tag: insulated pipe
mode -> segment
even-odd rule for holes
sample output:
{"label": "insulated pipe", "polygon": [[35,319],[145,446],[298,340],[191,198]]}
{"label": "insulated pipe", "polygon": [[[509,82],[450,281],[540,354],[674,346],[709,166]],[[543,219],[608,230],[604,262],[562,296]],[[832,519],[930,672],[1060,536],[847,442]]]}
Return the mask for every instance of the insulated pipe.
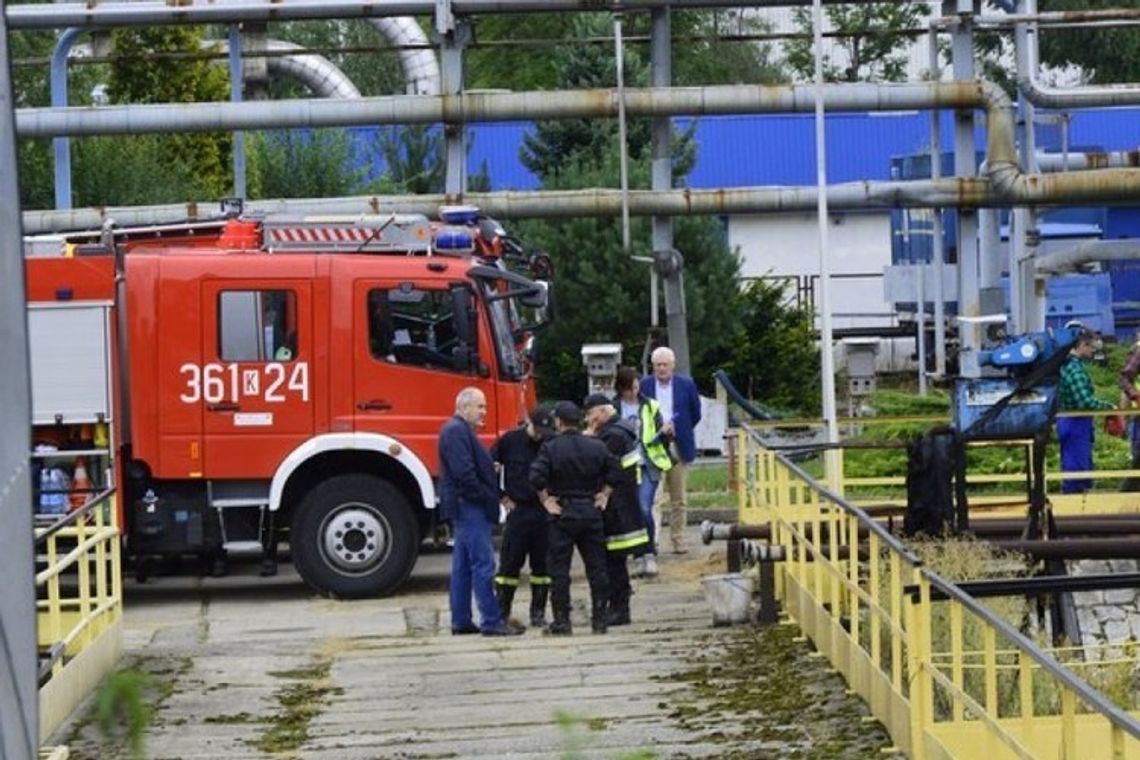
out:
{"label": "insulated pipe", "polygon": [[[268,57],[267,66],[270,74],[295,80],[306,86],[317,98],[355,99],[360,97],[360,92],[353,82],[338,67],[325,57],[317,54],[297,52],[289,55]],[[265,44],[269,52],[297,51],[303,50],[302,46],[281,40],[267,39]],[[212,44],[224,44],[228,48],[228,41],[215,40]],[[405,75],[409,75],[406,68]]]}
{"label": "insulated pipe", "polygon": [[[72,28],[62,31],[53,50],[50,71],[50,102],[53,107],[60,108],[68,106],[68,60],[74,42],[84,30],[77,28]],[[55,206],[60,209],[71,209],[71,161],[70,140],[66,137],[55,137],[53,141],[54,164]]]}
{"label": "insulated pipe", "polygon": [[1036,162],[1041,172],[1052,173],[1067,171],[1081,171],[1093,169],[1112,168],[1140,167],[1140,148],[1134,150],[1124,151],[1096,152],[1082,152],[1062,154],[1040,152],[1036,153]]}
{"label": "insulated pipe", "polygon": [[[386,96],[349,101],[295,100],[255,103],[210,103],[145,105],[127,107],[20,109],[16,113],[18,132],[25,137],[130,133],[226,131],[280,127],[305,127],[405,123],[456,123],[602,117],[617,115],[617,94],[611,89],[504,93],[467,93],[451,96]],[[982,204],[976,196],[944,204],[942,197],[928,197],[923,206],[1035,205],[1062,202],[1076,203],[1140,199],[1140,172],[1127,169],[1105,169],[1057,175],[1027,175],[1020,170],[1015,144],[1011,101],[1000,87],[988,82],[881,84],[828,85],[822,89],[827,109],[837,112],[946,108],[983,108],[987,115],[987,171],[990,191]],[[706,87],[626,89],[626,112],[633,116],[694,115],[807,112],[815,109],[811,87],[796,85],[775,86],[733,85]],[[898,189],[898,183],[858,183],[869,190]],[[954,180],[968,186],[975,178]]]}
{"label": "insulated pipe", "polygon": [[1095,240],[1082,243],[1070,249],[1037,257],[1037,271],[1053,274],[1077,271],[1082,265],[1100,261],[1140,260],[1140,241],[1127,239],[1120,240]]}
{"label": "insulated pipe", "polygon": [[[44,29],[70,27],[106,27],[228,23],[247,21],[280,21],[306,19],[349,19],[433,15],[440,7],[438,0],[180,0],[176,3],[165,0],[144,0],[136,2],[90,2],[42,4],[8,4],[4,10],[9,29]],[[611,0],[601,3],[596,0],[449,0],[450,11],[456,15],[533,12],[559,12],[634,11],[667,8],[699,8],[714,9],[740,6],[730,0]],[[813,0],[750,0],[747,5],[755,8],[811,5]],[[869,4],[883,0],[823,0],[828,4]]]}
{"label": "insulated pipe", "polygon": [[[270,73],[295,79],[305,85],[318,97],[333,98],[360,98],[360,92],[348,77],[328,59],[314,54],[295,55],[270,57],[267,64]],[[69,28],[60,35],[53,50],[50,73],[50,94],[52,107],[67,107],[69,94],[68,79],[68,60],[71,55],[81,56],[91,52],[90,44],[74,45],[74,41],[85,31],[80,28]],[[53,138],[55,202],[56,209],[70,209],[72,201],[70,139],[66,136]],[[302,49],[299,45],[277,40],[267,40],[267,49],[277,52]],[[209,40],[202,43],[203,47],[220,46],[229,50],[229,40]],[[406,77],[411,73],[405,68]]]}
{"label": "insulated pipe", "polygon": [[[1087,86],[1074,88],[1054,88],[1043,85],[1037,80],[1039,65],[1036,24],[1032,24],[1023,49],[1016,51],[1019,59],[1024,56],[1024,66],[1018,65],[1017,87],[1032,104],[1038,107],[1057,109],[1133,105],[1140,104],[1140,86],[1134,85]],[[1037,16],[1035,3],[1030,6],[1031,12],[1029,16]]]}
{"label": "insulated pipe", "polygon": [[[333,63],[322,55],[304,52],[303,46],[282,40],[266,39],[266,51],[278,54],[267,57],[267,67],[272,75],[295,80],[306,87],[318,98],[352,99],[361,97],[360,92],[353,82]],[[228,52],[230,48],[229,39],[212,39],[202,41],[201,48]],[[71,54],[80,57],[91,54],[91,44],[73,45]],[[53,106],[57,100],[54,85],[55,63],[53,55]],[[80,33],[80,29],[69,29],[65,34]],[[62,36],[56,50],[63,46],[64,40]]]}
{"label": "insulated pipe", "polygon": [[415,18],[404,16],[399,17],[380,17],[367,19],[392,45],[400,48],[398,54],[404,74],[407,95],[440,95],[441,73],[439,63],[423,30]]}
{"label": "insulated pipe", "polygon": [[[721,189],[634,190],[629,192],[629,210],[634,217],[661,214],[680,216],[809,211],[817,208],[815,187],[756,187]],[[829,186],[829,207],[835,210],[1000,204],[1004,201],[993,196],[986,181],[949,179],[940,181],[860,182]],[[507,219],[532,218],[615,217],[621,214],[622,193],[614,188],[556,191],[526,191],[464,194],[462,202],[474,204],[491,217]],[[125,227],[221,218],[216,200],[152,206],[23,212],[24,227],[27,234],[98,228],[108,218]],[[456,202],[460,199],[446,195],[408,195],[247,201],[245,208],[249,213],[348,215],[405,213],[437,214],[439,206]]]}

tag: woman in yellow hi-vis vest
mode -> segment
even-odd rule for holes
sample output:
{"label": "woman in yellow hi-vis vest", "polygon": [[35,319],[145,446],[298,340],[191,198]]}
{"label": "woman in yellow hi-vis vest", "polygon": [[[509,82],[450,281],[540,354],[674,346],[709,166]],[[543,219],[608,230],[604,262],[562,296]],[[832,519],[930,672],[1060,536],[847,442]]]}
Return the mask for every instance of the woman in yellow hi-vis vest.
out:
{"label": "woman in yellow hi-vis vest", "polygon": [[634,576],[656,576],[658,572],[656,560],[657,548],[656,521],[653,511],[656,490],[663,474],[673,466],[668,450],[670,439],[662,430],[664,422],[658,402],[639,392],[640,375],[634,367],[620,367],[615,382],[616,397],[615,401],[620,417],[636,425],[642,449],[643,460],[639,493],[639,503],[649,536],[649,541],[645,548],[634,553]]}

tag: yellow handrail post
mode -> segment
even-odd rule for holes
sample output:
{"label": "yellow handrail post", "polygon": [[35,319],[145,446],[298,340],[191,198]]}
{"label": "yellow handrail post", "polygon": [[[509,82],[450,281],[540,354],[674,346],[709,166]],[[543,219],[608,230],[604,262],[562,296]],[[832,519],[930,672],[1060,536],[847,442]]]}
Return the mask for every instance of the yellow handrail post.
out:
{"label": "yellow handrail post", "polygon": [[951,680],[958,693],[953,695],[952,721],[959,724],[963,719],[964,709],[960,694],[964,687],[963,668],[963,612],[960,603],[953,599],[949,603],[949,613],[951,641]]}
{"label": "yellow handrail post", "polygon": [[[87,516],[83,515],[76,521],[75,526],[77,541],[82,548],[77,564],[78,572],[78,593],[79,617],[81,621],[87,621],[91,613],[92,607],[90,582],[90,549],[86,546],[88,530]],[[92,639],[92,633],[90,627],[85,625],[77,643],[82,647],[90,643]]]}
{"label": "yellow handrail post", "polygon": [[[986,711],[995,722],[1000,718],[998,698],[996,647],[996,632],[991,626],[983,626],[983,664],[984,686],[984,706]],[[997,748],[997,738],[993,730],[986,730],[986,751],[987,757],[992,757]]]}
{"label": "yellow handrail post", "polygon": [[870,595],[874,608],[871,612],[870,617],[871,659],[876,671],[881,670],[882,664],[881,629],[881,621],[879,612],[882,608],[881,581],[880,568],[882,560],[879,535],[873,532],[868,537]]}
{"label": "yellow handrail post", "polygon": [[1033,719],[1035,711],[1034,703],[1033,676],[1032,662],[1027,652],[1021,650],[1018,654],[1018,674],[1023,740],[1027,740],[1032,735],[1033,727]]}
{"label": "yellow handrail post", "polygon": [[1061,722],[1062,756],[1063,760],[1078,760],[1076,738],[1076,696],[1068,687],[1061,687]]}
{"label": "yellow handrail post", "polygon": [[891,651],[892,685],[896,693],[902,693],[902,660],[903,642],[897,628],[902,628],[909,632],[910,628],[904,625],[902,610],[902,584],[901,580],[902,566],[901,556],[897,552],[892,550],[889,554],[889,570],[890,574],[889,589],[891,608],[891,618],[896,628],[891,633]]}
{"label": "yellow handrail post", "polygon": [[919,590],[919,599],[916,618],[916,626],[912,635],[908,630],[908,651],[914,651],[913,661],[917,668],[909,674],[914,686],[911,691],[912,711],[917,714],[919,727],[918,740],[912,747],[913,757],[917,760],[925,760],[925,735],[933,720],[933,681],[930,671],[933,661],[931,628],[932,624],[930,585],[919,567],[914,567],[911,572]]}
{"label": "yellow handrail post", "polygon": [[748,456],[751,448],[748,443],[748,439],[742,427],[736,430],[735,454],[736,482],[736,491],[738,510],[738,522],[743,523],[747,522],[748,515],[750,511],[748,501],[747,466]]}
{"label": "yellow handrail post", "polygon": [[919,686],[917,675],[921,668],[916,640],[919,624],[918,619],[919,613],[916,602],[909,598],[905,602],[904,612],[907,643],[906,650],[908,682],[910,746],[910,757],[916,760],[923,760],[925,739],[920,705]]}
{"label": "yellow handrail post", "polygon": [[850,636],[856,647],[861,647],[861,630],[860,621],[861,615],[860,594],[860,564],[858,554],[859,543],[858,536],[858,519],[853,515],[848,515],[846,519],[846,526],[848,554],[848,585],[847,604],[850,623]]}

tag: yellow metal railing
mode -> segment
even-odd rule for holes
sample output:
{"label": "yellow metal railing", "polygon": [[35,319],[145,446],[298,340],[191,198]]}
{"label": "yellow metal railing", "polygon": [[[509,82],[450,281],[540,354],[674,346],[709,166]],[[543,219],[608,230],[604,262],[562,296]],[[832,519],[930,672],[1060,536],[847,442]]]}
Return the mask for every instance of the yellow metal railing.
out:
{"label": "yellow metal railing", "polygon": [[740,430],[737,440],[737,491],[741,524],[769,523],[772,543],[784,546],[786,561],[776,566],[776,592],[783,608],[865,701],[904,753],[920,760],[943,758],[1040,758],[1072,760],[1140,760],[1140,720],[1118,707],[994,612],[924,566],[919,557],[865,513],[824,488],[780,454],[765,448],[753,430]]}
{"label": "yellow metal railing", "polygon": [[[1088,513],[1092,508],[1087,502],[1095,497],[1097,512],[1140,512],[1140,493],[1125,494],[1099,491],[1094,494],[1066,494],[1053,492],[1049,494],[1056,515]],[[984,491],[971,498],[971,504],[981,506],[990,504],[1009,505],[1010,494],[984,493],[987,486],[1026,482],[1026,472],[985,472],[972,468],[968,485],[970,491]],[[838,421],[841,430],[870,429],[903,425],[932,426],[950,422],[949,414],[929,415],[866,417],[841,417]],[[900,491],[905,487],[906,474],[868,476],[849,474],[843,464],[844,446],[838,453],[840,475],[837,481],[837,492],[847,498],[849,490],[875,488],[894,489]],[[1103,481],[1140,478],[1140,469],[1103,469],[1065,472],[1047,469],[1044,476],[1046,482],[1053,485],[1068,479]],[[783,427],[821,428],[824,422],[817,418],[775,420],[754,420],[747,423],[750,428],[761,430]],[[1110,416],[1140,417],[1140,408],[1114,410],[1058,412],[1057,417],[1090,417],[1098,420]],[[902,505],[906,501],[900,496],[878,496],[874,498],[857,498],[852,496],[847,500],[855,506],[886,505]],[[992,446],[1019,447],[1028,449],[1030,441],[986,442]],[[898,440],[889,447],[898,449],[899,470],[905,470],[905,448]],[[854,448],[875,448],[874,443],[864,442]]]}
{"label": "yellow metal railing", "polygon": [[92,688],[118,657],[121,647],[122,590],[120,556],[120,537],[112,489],[107,489],[77,510],[35,531],[37,608],[37,635],[40,660],[41,739],[51,732],[87,694],[82,690]]}

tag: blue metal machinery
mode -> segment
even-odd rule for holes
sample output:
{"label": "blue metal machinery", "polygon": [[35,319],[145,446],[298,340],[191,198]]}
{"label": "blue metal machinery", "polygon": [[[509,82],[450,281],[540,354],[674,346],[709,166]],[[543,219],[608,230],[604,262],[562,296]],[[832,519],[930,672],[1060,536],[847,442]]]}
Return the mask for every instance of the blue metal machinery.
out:
{"label": "blue metal machinery", "polygon": [[972,440],[1030,440],[1028,467],[1026,472],[1030,506],[1027,527],[1027,538],[1039,538],[1053,523],[1046,509],[1044,474],[1045,449],[1059,402],[1059,372],[1082,328],[1062,327],[1024,335],[1003,337],[979,353],[979,364],[996,372],[995,376],[959,379],[956,383],[953,404],[957,530],[968,529],[968,504],[966,492],[965,448]]}

